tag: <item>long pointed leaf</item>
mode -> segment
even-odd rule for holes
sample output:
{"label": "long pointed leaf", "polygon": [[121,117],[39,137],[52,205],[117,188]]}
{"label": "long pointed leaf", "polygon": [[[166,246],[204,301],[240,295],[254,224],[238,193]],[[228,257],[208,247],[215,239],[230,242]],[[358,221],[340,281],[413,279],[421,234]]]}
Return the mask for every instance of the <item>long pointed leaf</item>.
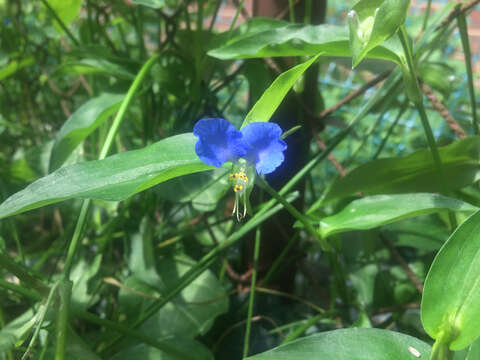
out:
{"label": "long pointed leaf", "polygon": [[214,169],[199,160],[194,150],[194,146],[196,139],[190,132],[165,139],[142,149],[125,152],[100,160],[81,163],[59,169],[51,174],[36,181],[23,190],[13,195],[0,204],[0,218],[2,218],[64,200],[72,198],[112,200],[118,201],[174,177],[206,170]]}

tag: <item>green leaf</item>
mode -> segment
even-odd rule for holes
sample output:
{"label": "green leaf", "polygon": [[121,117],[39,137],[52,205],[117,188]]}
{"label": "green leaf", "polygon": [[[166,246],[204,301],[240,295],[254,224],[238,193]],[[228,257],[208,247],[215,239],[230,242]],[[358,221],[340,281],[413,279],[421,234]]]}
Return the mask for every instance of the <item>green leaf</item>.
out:
{"label": "green leaf", "polygon": [[[324,56],[338,56],[351,57],[347,29],[343,26],[326,24],[322,25],[306,25],[294,24],[284,25],[274,22],[270,24],[264,23],[260,26],[252,27],[246,32],[234,37],[223,45],[208,52],[209,55],[220,59],[231,59],[254,58],[286,56],[314,56],[320,53]],[[378,47],[368,53],[369,57],[402,63],[403,53],[399,41],[393,40]]]}
{"label": "green leaf", "polygon": [[478,208],[462,201],[435,194],[419,193],[414,194],[381,195],[366,197],[352,202],[339,212],[334,215],[321,219],[319,232],[323,238],[333,234],[354,230],[365,230],[374,228],[407,218],[428,214],[442,210],[448,209],[453,211],[476,212]]}
{"label": "green leaf", "polygon": [[349,33],[350,45],[352,50],[353,64],[355,68],[370,51],[381,44],[395,34],[399,26],[403,24],[406,18],[410,4],[410,0],[359,0],[352,8],[348,15]]}
{"label": "green leaf", "polygon": [[422,323],[426,332],[434,339],[439,339],[453,350],[459,350],[471,344],[480,334],[480,328],[475,320],[480,317],[480,211],[478,211],[459,226],[440,250],[434,260],[425,281],[421,307],[421,313]]}
{"label": "green leaf", "polygon": [[[367,162],[354,169],[334,184],[326,195],[323,203],[360,192],[367,195],[378,194],[424,192],[434,193],[441,191],[440,183],[437,179],[437,171],[429,150],[425,148],[404,157],[386,158]],[[450,189],[457,189],[473,183],[480,178],[480,136],[472,136],[471,137],[457,141],[447,146],[439,148],[446,181]]]}
{"label": "green leaf", "polygon": [[131,80],[135,79],[135,75],[122,65],[102,58],[87,58],[85,59],[68,61],[62,64],[56,71],[56,73],[72,75],[97,74],[111,75],[122,79]]}
{"label": "green leaf", "polygon": [[325,332],[306,337],[286,344],[269,351],[247,358],[253,360],[281,359],[287,360],[324,359],[347,360],[411,360],[416,358],[412,352],[416,352],[420,353],[421,359],[428,359],[430,355],[431,349],[429,345],[413,337],[399,333],[380,329],[350,328]]}
{"label": "green leaf", "polygon": [[34,57],[29,56],[31,57],[27,57],[20,60],[12,60],[5,66],[0,69],[0,80],[2,80],[14,74],[19,70],[25,67],[32,66],[35,62],[35,61]]}
{"label": "green leaf", "polygon": [[[129,322],[136,322],[155,299],[163,296],[176,286],[179,280],[196,263],[187,257],[165,258],[158,259],[153,248],[154,228],[145,217],[141,224],[140,232],[130,235],[131,249],[129,263],[132,274],[125,282],[125,287],[120,289],[119,296],[119,305]],[[210,328],[216,317],[228,310],[228,299],[227,294],[211,271],[206,271],[199,276],[176,297],[141,325],[140,330],[146,334],[155,334],[156,338],[163,339],[173,336],[179,336],[185,338],[205,334]]]}
{"label": "green leaf", "polygon": [[[171,354],[168,354],[154,347],[142,344],[123,349],[111,358],[111,360],[129,360],[133,359],[152,360],[185,360],[185,358]],[[201,343],[193,340],[179,338],[177,337],[171,341],[175,341],[175,346],[177,346],[187,353],[194,355],[192,358],[200,360],[213,360],[214,358],[210,351]]]}
{"label": "green leaf", "polygon": [[[82,0],[46,0],[50,6],[65,25],[68,26],[77,16],[81,10]],[[63,32],[61,26],[54,19],[54,26],[59,32]]]}
{"label": "green leaf", "polygon": [[51,174],[36,181],[21,191],[11,196],[0,205],[0,218],[2,218],[50,204],[73,198],[108,200],[119,201],[164,181],[182,175],[213,169],[199,160],[194,150],[196,139],[191,132],[168,138],[139,150],[130,151],[111,156],[103,160],[85,162],[61,168]]}
{"label": "green leaf", "polygon": [[64,124],[57,135],[52,151],[50,162],[50,172],[60,167],[78,145],[86,138],[111,115],[119,108],[120,104],[124,97],[124,94],[118,94],[104,93],[99,96],[89,100],[76,110],[68,119]]}
{"label": "green leaf", "polygon": [[243,122],[241,128],[252,122],[264,122],[269,121],[271,117],[282,101],[288,92],[298,79],[317,59],[319,55],[317,55],[306,61],[288,70],[278,76],[251,109]]}
{"label": "green leaf", "polygon": [[165,6],[165,0],[131,0],[131,1],[133,4],[142,5],[155,9],[159,9]]}

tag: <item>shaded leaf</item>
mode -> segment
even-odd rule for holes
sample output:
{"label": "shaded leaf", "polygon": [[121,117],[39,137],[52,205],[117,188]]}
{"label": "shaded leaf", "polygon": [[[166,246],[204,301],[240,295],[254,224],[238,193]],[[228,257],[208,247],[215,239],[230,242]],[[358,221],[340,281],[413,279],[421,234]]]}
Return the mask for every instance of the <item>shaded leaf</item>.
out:
{"label": "shaded leaf", "polygon": [[103,74],[117,77],[121,79],[131,80],[135,79],[135,75],[122,65],[102,58],[88,58],[84,59],[64,62],[56,71],[62,74],[76,75],[89,74]]}
{"label": "shaded leaf", "polygon": [[60,167],[76,147],[110,116],[117,110],[125,94],[118,94],[104,93],[97,97],[90,99],[75,111],[64,124],[60,130],[56,138],[54,143],[50,160],[50,171],[54,170]]}

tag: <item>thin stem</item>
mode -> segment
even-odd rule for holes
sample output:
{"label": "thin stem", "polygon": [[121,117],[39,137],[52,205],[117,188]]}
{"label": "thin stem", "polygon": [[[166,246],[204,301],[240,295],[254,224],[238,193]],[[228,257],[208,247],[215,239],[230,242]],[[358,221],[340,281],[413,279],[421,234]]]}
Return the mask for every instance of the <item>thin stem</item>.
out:
{"label": "thin stem", "polygon": [[324,313],[320,314],[316,314],[318,315],[312,317],[301,325],[294,331],[290,334],[282,341],[280,345],[290,342],[296,339],[301,335],[309,328],[327,315]]}
{"label": "thin stem", "polygon": [[240,13],[243,9],[245,1],[246,0],[242,0],[240,4],[237,8],[236,13],[235,11],[234,17],[230,26],[229,31],[232,31],[235,26],[237,20]]}
{"label": "thin stem", "polygon": [[243,358],[246,358],[248,356],[251,327],[253,309],[255,290],[257,275],[260,244],[260,238],[261,232],[260,227],[257,227],[255,237],[254,253],[253,262],[253,269],[251,281],[249,299],[247,320],[243,352]]}
{"label": "thin stem", "polygon": [[67,333],[68,329],[70,306],[71,295],[73,282],[69,281],[71,280],[61,279],[58,287],[59,293],[59,297],[60,303],[58,309],[57,317],[56,336],[56,341],[55,360],[65,360],[66,350],[66,346],[68,338]]}
{"label": "thin stem", "polygon": [[422,33],[427,27],[430,14],[431,6],[431,0],[428,0],[427,3],[427,7],[426,7],[424,19],[422,27]]}
{"label": "thin stem", "polygon": [[273,278],[278,268],[284,263],[284,259],[286,255],[290,252],[290,250],[296,242],[297,242],[299,233],[297,231],[294,236],[291,237],[287,244],[283,249],[281,253],[275,260],[267,273],[262,279],[261,283],[264,285],[268,284],[271,279]]}
{"label": "thin stem", "polygon": [[290,21],[291,23],[295,23],[295,13],[294,4],[294,0],[289,0],[289,15]]}
{"label": "thin stem", "polygon": [[55,19],[59,25],[65,32],[67,35],[76,46],[80,45],[79,41],[77,40],[55,11],[46,0],[42,0],[43,5],[45,6]]}
{"label": "thin stem", "polygon": [[159,59],[161,54],[156,54],[151,57],[143,66],[136,77],[134,81],[130,87],[121,105],[113,122],[102,149],[99,156],[99,159],[104,159],[106,156],[110,148],[114,138],[121,123],[129,106],[139,87],[148,73],[153,64]]}
{"label": "thin stem", "polygon": [[385,137],[383,138],[381,143],[375,153],[372,157],[372,160],[376,159],[380,154],[385,146],[395,127],[400,119],[407,109],[408,107],[408,98],[406,98],[399,111],[395,119],[389,128]]}
{"label": "thin stem", "polygon": [[413,101],[419,113],[424,130],[425,135],[432,154],[433,159],[438,171],[443,192],[448,194],[448,187],[445,180],[444,172],[438,149],[435,140],[434,136],[427,117],[423,103],[423,94],[420,89],[418,82],[414,65],[412,53],[406,30],[404,25],[401,25],[398,34],[404,51],[408,66],[409,74],[405,74],[405,76],[410,76],[414,86],[413,90],[415,92]]}
{"label": "thin stem", "polygon": [[309,219],[302,214],[292,205],[285,200],[284,197],[277,192],[259,175],[256,179],[265,190],[274,198],[284,206],[287,211],[304,225],[305,228],[311,235],[320,240],[322,247],[324,251],[329,251],[330,247],[326,240],[320,237],[318,233],[310,222]]}
{"label": "thin stem", "polygon": [[471,51],[470,47],[465,15],[464,13],[460,13],[457,17],[457,22],[460,33],[465,60],[465,64],[467,72],[468,85],[471,105],[472,111],[474,135],[479,135],[479,127],[476,109],[475,89],[474,88],[473,76],[471,60]]}
{"label": "thin stem", "polygon": [[71,241],[69,245],[65,262],[63,272],[65,279],[69,278],[70,273],[78,246],[85,224],[91,201],[89,198],[83,201],[82,205],[76,226]]}
{"label": "thin stem", "polygon": [[311,23],[312,5],[312,0],[306,0],[305,3],[305,11],[304,20],[304,24],[309,24]]}

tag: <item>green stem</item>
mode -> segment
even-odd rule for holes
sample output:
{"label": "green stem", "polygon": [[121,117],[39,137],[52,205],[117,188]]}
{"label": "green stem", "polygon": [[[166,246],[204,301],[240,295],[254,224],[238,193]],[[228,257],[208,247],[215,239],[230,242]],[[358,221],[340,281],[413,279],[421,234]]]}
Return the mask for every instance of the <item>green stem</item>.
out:
{"label": "green stem", "polygon": [[433,133],[428,120],[423,103],[423,95],[420,89],[417,78],[412,55],[411,48],[404,24],[399,27],[399,36],[405,55],[409,72],[409,73],[404,76],[410,76],[413,86],[411,90],[415,92],[412,100],[414,103],[419,113],[424,130],[425,135],[432,154],[432,156],[438,172],[442,188],[443,193],[448,194],[448,187],[445,180],[444,172],[439,153],[434,137]]}
{"label": "green stem", "polygon": [[68,328],[71,295],[73,282],[69,280],[63,279],[59,283],[59,298],[60,302],[57,315],[56,337],[56,341],[55,360],[65,360],[66,350],[66,346],[68,338],[67,334]]}
{"label": "green stem", "polygon": [[291,23],[295,23],[295,13],[294,4],[294,0],[289,0],[289,18]]}
{"label": "green stem", "polygon": [[[107,155],[120,125],[133,98],[137,92],[146,75],[152,66],[159,58],[161,54],[158,54],[151,57],[143,66],[137,75],[134,81],[130,87],[112,123],[103,146],[100,152],[99,159],[104,159]],[[63,272],[65,278],[68,279],[76,252],[78,247],[79,241],[83,231],[91,201],[87,198],[83,203],[73,236],[69,246]]]}
{"label": "green stem", "polygon": [[240,13],[243,9],[245,1],[246,0],[242,0],[239,6],[238,6],[231,24],[229,30],[231,32],[235,26],[237,20]]}
{"label": "green stem", "polygon": [[42,2],[55,19],[61,28],[64,30],[67,35],[76,46],[79,46],[80,44],[79,42],[70,31],[68,28],[60,18],[55,11],[50,5],[47,0],[42,0]]}
{"label": "green stem", "polygon": [[254,253],[253,262],[253,269],[251,282],[250,289],[247,320],[245,336],[243,354],[243,358],[246,358],[248,356],[250,335],[251,329],[251,324],[253,309],[257,272],[260,244],[260,233],[261,235],[260,227],[257,227],[255,237]]}
{"label": "green stem", "polygon": [[379,156],[387,142],[393,131],[398,122],[407,109],[408,107],[408,97],[401,106],[399,111],[395,119],[389,128],[386,135],[382,140],[382,141],[374,155],[372,156],[372,160],[374,160]]}
{"label": "green stem", "polygon": [[428,0],[427,3],[427,7],[426,7],[424,19],[422,27],[422,33],[427,27],[430,14],[431,6],[431,0]]}
{"label": "green stem", "polygon": [[442,339],[437,339],[434,344],[430,358],[430,360],[452,360],[453,358],[453,354],[449,349],[449,348],[448,344],[442,341],[440,340]]}
{"label": "green stem", "polygon": [[301,213],[292,205],[286,201],[286,199],[277,192],[259,175],[256,179],[265,190],[274,198],[280,203],[284,206],[287,211],[304,225],[305,229],[314,237],[319,240],[321,244],[324,251],[329,251],[330,247],[324,238],[320,237],[318,233],[310,222],[308,218]]}
{"label": "green stem", "polygon": [[477,135],[479,134],[479,127],[476,109],[476,103],[473,76],[471,58],[471,51],[470,47],[465,15],[462,11],[457,17],[457,22],[460,33],[464,55],[465,55],[465,64],[467,72],[468,84],[471,106],[472,110],[474,134]]}
{"label": "green stem", "polygon": [[300,336],[309,328],[323,318],[326,317],[326,313],[322,313],[312,317],[308,320],[306,321],[294,331],[290,334],[284,339],[283,340],[280,345],[290,342],[296,339]]}
{"label": "green stem", "polygon": [[274,276],[280,266],[280,265],[284,264],[284,259],[286,255],[290,252],[290,250],[296,242],[297,242],[299,233],[297,231],[294,236],[291,237],[287,244],[283,249],[281,253],[275,260],[267,273],[262,279],[261,283],[264,285],[268,284],[269,282]]}
{"label": "green stem", "polygon": [[305,24],[309,24],[311,23],[312,5],[312,0],[306,0],[305,3],[305,11],[304,22]]}

